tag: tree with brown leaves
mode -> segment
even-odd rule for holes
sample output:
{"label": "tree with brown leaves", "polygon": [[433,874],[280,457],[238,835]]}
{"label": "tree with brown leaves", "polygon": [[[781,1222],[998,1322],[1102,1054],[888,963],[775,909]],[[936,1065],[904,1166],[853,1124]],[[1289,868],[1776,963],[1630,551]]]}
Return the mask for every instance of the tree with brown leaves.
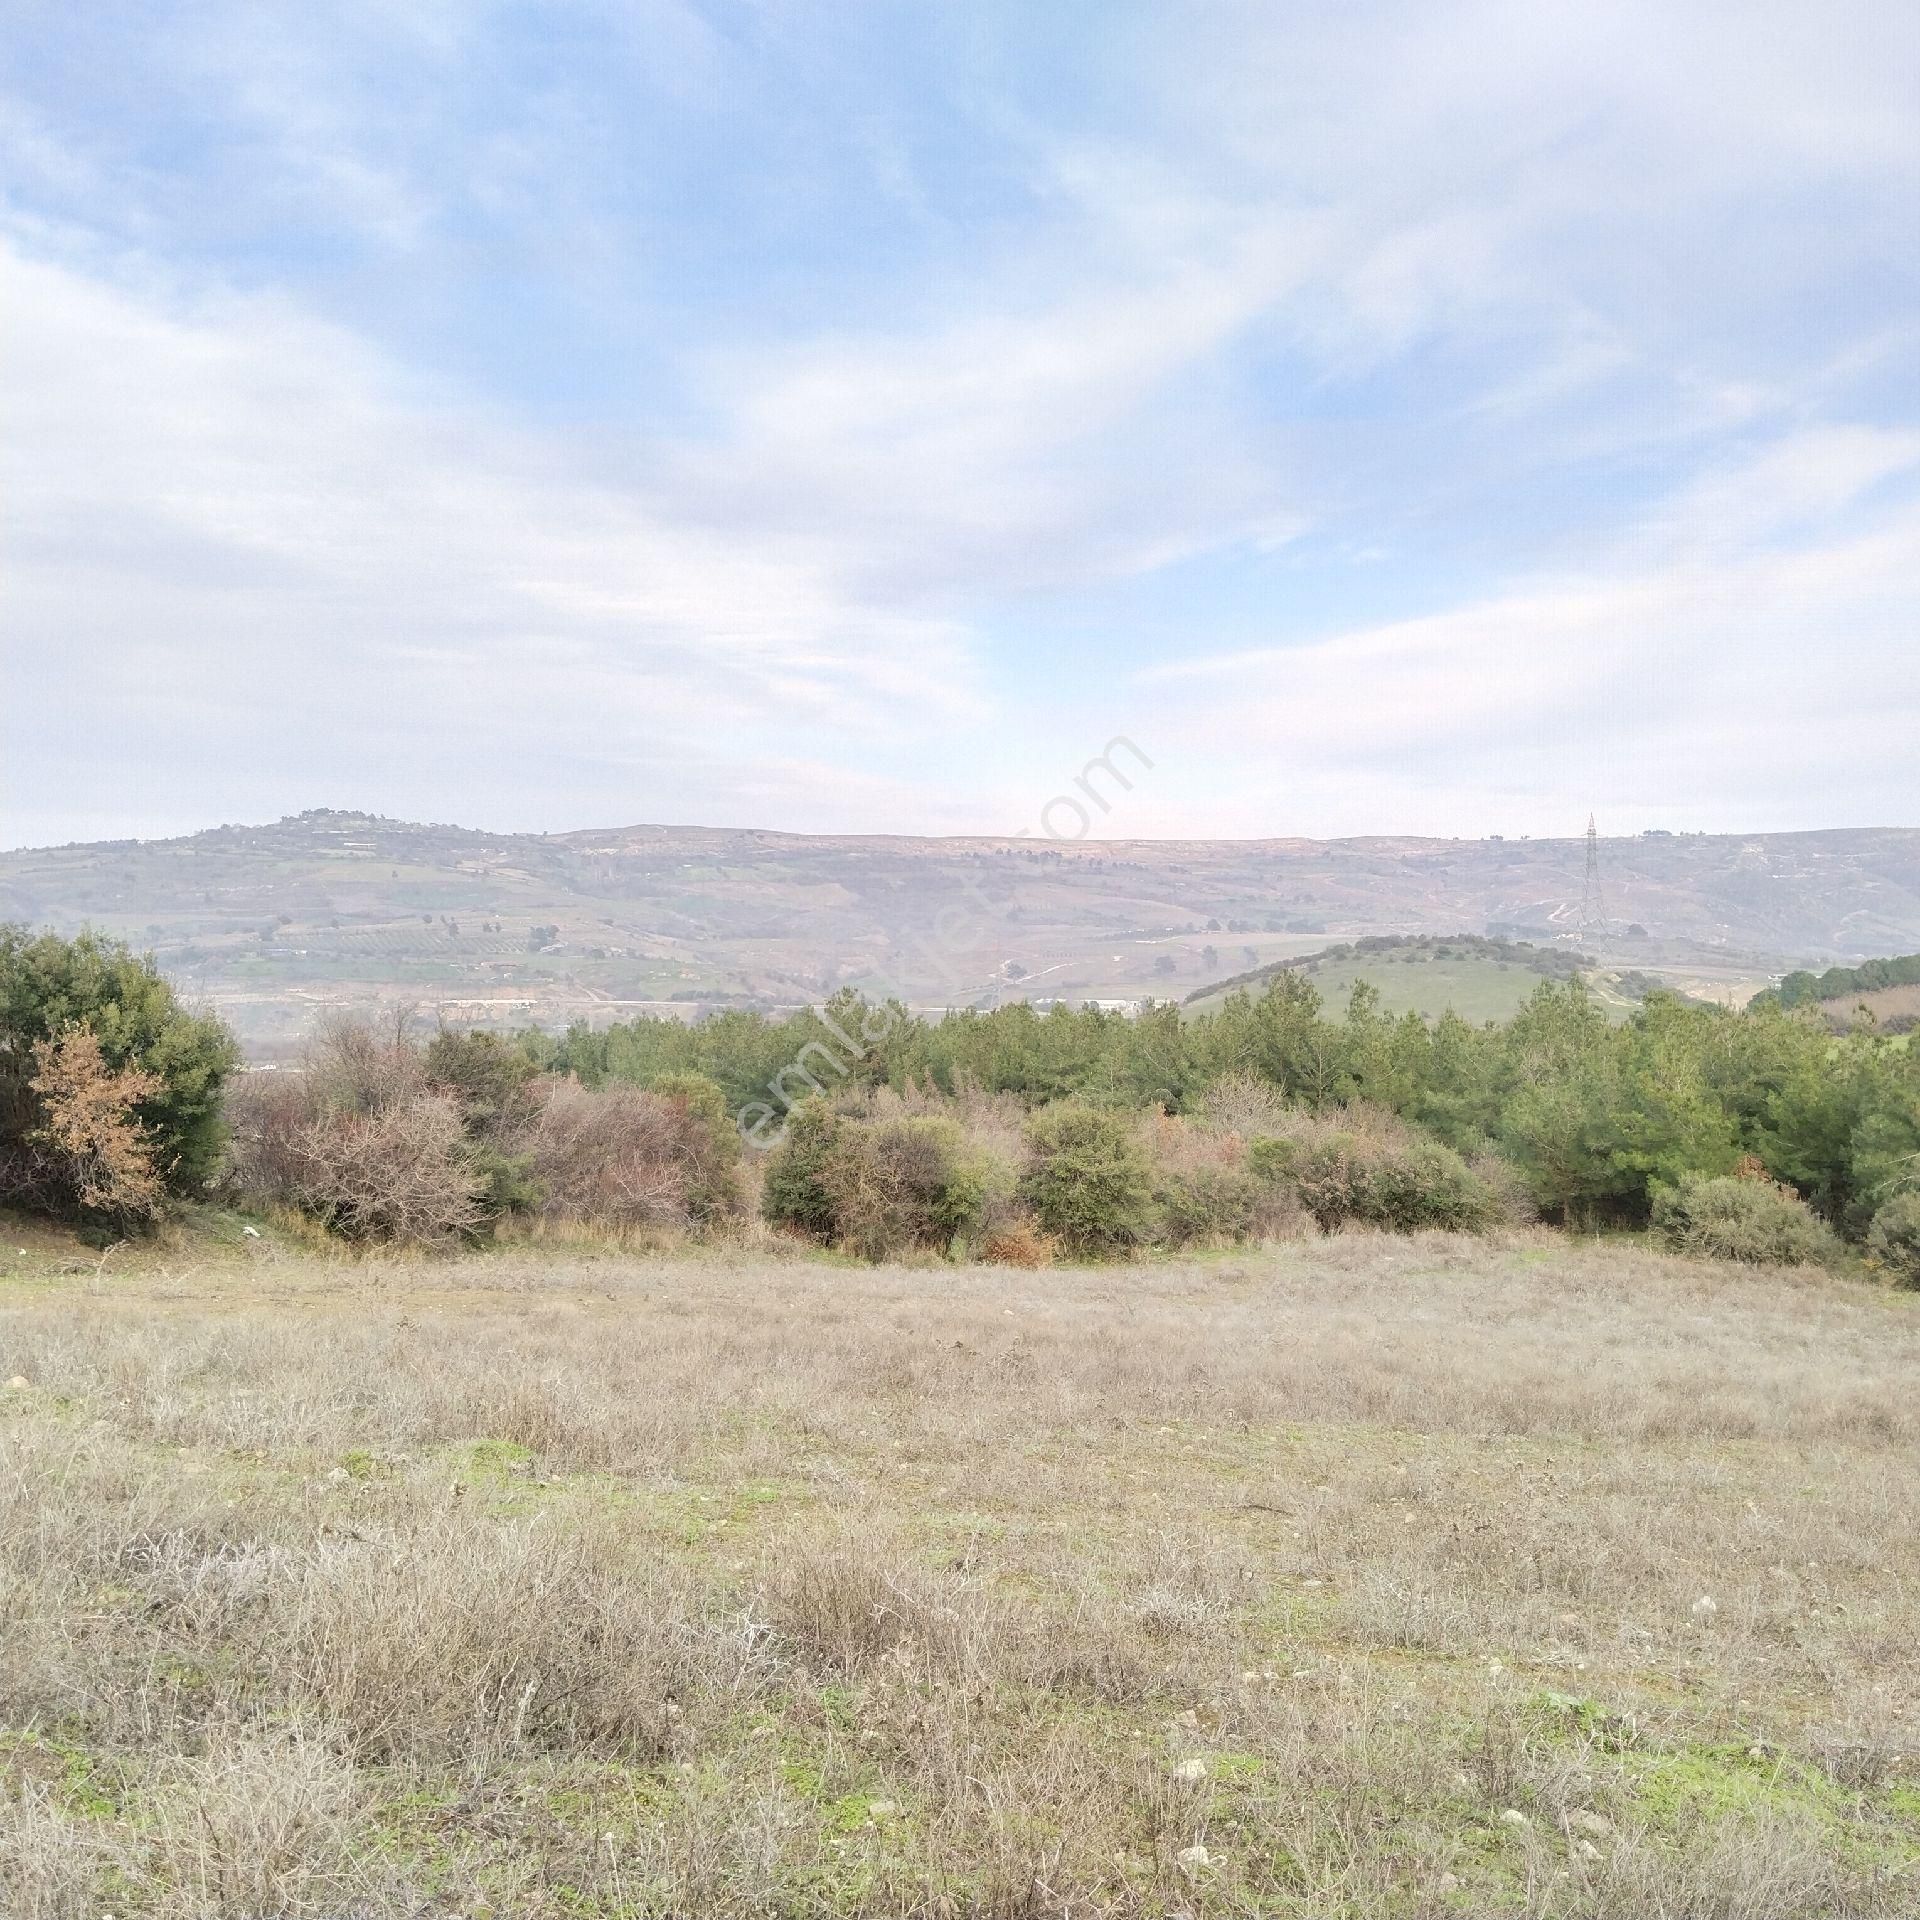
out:
{"label": "tree with brown leaves", "polygon": [[86,1025],[74,1024],[33,1046],[35,1073],[28,1083],[40,1102],[41,1117],[29,1140],[53,1160],[58,1176],[85,1210],[143,1220],[157,1213],[164,1191],[150,1138],[133,1109],[161,1088],[160,1076],[136,1067],[113,1068],[105,1061],[97,1035]]}

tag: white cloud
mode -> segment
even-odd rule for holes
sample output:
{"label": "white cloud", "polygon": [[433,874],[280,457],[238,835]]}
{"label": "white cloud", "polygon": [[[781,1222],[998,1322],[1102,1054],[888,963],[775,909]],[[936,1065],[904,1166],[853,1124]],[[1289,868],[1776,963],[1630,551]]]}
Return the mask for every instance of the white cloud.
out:
{"label": "white cloud", "polygon": [[727,784],[766,757],[791,762],[796,742],[910,741],[984,710],[963,634],[947,619],[872,606],[849,591],[832,550],[674,519],[670,504],[581,472],[564,448],[477,417],[448,393],[414,387],[363,345],[271,298],[163,299],[156,290],[113,287],[13,249],[5,251],[13,404],[4,446],[9,800],[17,822],[34,792],[100,817],[153,818],[156,789],[217,790],[216,769],[229,770],[238,809],[293,760],[341,796],[424,795],[409,766],[458,766],[468,795],[484,766],[491,813],[524,820],[571,804],[603,817],[618,789],[582,777],[607,754],[679,771],[644,782],[647,807],[723,808]]}
{"label": "white cloud", "polygon": [[[818,71],[859,40],[757,14],[725,33],[681,0],[572,10],[591,57],[504,75],[488,13],[434,0],[418,8],[211,9],[135,48],[127,73],[205,109],[205,171],[173,174],[132,136],[134,92],[84,138],[41,111],[13,116],[6,446],[9,838],[345,801],[514,824],[660,815],[827,826],[960,825],[1043,729],[1037,792],[1090,694],[1115,688],[1094,629],[1070,660],[989,656],[974,629],[1019,633],[1023,609],[1217,552],[1378,554],[1423,616],[1342,622],[1308,645],[1227,649],[1203,607],[1145,639],[1168,665],[1134,684],[1189,768],[1154,784],[1158,824],[1404,825],[1557,804],[1569,788],[1811,818],[1903,810],[1872,749],[1912,716],[1909,482],[1920,434],[1847,405],[1851,382],[1892,382],[1912,333],[1848,294],[1903,258],[1920,198],[1920,12],[1875,3],[1484,0],[1293,9],[1229,0],[1123,23],[1084,51],[1088,99],[1016,111],[972,65],[950,84],[1027,198],[973,218],[889,75]],[[651,148],[621,143],[630,104],[739,126],[758,161],[839,129],[777,118],[789,96],[841,108],[882,202],[916,232],[901,262],[862,256],[841,314],[787,320],[716,231],[684,251],[716,269],[704,300],[649,334],[660,221],[720,216],[629,191]],[[495,285],[564,296],[658,364],[646,403],[564,431],[531,428],[539,405],[467,338],[463,385],[431,376],[420,341]],[[1281,564],[1232,630],[1303,631]],[[1586,475],[1584,499],[1526,526],[1532,476]],[[985,773],[986,734],[1037,688],[1046,713]],[[1018,66],[1020,14],[957,32],[950,51],[1004,38]],[[800,218],[872,220],[872,207],[823,205],[811,180]],[[821,233],[824,287],[848,254]],[[422,299],[382,305],[385,275]]]}
{"label": "white cloud", "polygon": [[[1169,762],[1206,750],[1218,787],[1244,797],[1209,816],[1219,823],[1282,805],[1292,830],[1409,830],[1550,829],[1591,806],[1644,823],[1694,825],[1910,824],[1914,801],[1911,742],[1920,732],[1920,506],[1907,491],[1864,522],[1836,530],[1831,518],[1880,483],[1920,472],[1920,435],[1828,428],[1784,439],[1682,496],[1616,550],[1614,567],[1577,577],[1518,582],[1509,591],[1421,618],[1339,632],[1299,646],[1249,649],[1141,672]],[[1195,804],[1169,788],[1166,805]]]}

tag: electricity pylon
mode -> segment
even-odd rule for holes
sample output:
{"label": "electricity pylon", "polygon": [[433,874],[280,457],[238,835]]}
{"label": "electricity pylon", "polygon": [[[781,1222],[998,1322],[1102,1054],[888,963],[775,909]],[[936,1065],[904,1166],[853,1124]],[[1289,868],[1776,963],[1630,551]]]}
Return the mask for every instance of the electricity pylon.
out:
{"label": "electricity pylon", "polygon": [[1595,817],[1590,815],[1586,836],[1586,854],[1583,893],[1578,923],[1579,934],[1584,938],[1606,934],[1607,922],[1599,862],[1599,842]]}

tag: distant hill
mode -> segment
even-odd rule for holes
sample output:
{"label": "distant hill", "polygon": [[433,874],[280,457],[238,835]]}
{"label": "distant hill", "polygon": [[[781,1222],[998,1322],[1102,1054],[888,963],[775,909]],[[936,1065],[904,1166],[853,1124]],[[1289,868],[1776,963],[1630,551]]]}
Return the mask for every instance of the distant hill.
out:
{"label": "distant hill", "polygon": [[1762,836],[1647,836],[1601,842],[1605,924],[1579,929],[1585,847],[1579,839],[1462,841],[1426,838],[1052,843],[1020,838],[805,836],[766,831],[645,826],[544,835],[502,834],[321,810],[260,827],[228,826],[173,840],[112,842],[0,854],[0,917],[69,931],[88,923],[150,948],[187,991],[218,1006],[261,1054],[291,1046],[316,1012],[336,1003],[412,1003],[429,1016],[501,1026],[734,1004],[798,1005],[845,983],[933,1008],[1015,998],[1178,999],[1230,977],[1364,936],[1480,934],[1567,951],[1695,992],[1739,1000],[1789,970],[1920,948],[1920,830],[1854,830]]}

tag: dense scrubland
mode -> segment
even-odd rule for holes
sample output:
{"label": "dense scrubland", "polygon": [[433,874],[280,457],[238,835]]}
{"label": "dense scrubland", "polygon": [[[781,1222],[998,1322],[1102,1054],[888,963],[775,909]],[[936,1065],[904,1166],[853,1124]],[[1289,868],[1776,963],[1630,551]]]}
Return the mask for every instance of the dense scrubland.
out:
{"label": "dense scrubland", "polygon": [[1866,1262],[1898,1281],[1920,1279],[1920,1051],[1867,1029],[1835,1037],[1818,1018],[1769,1002],[1740,1014],[1655,993],[1615,1025],[1578,980],[1545,981],[1507,1023],[1387,1016],[1364,986],[1331,1018],[1310,982],[1290,972],[1207,1013],[1007,1008],[932,1021],[848,994],[785,1021],[740,1013],[517,1037],[337,1023],[319,1037],[299,1071],[234,1075],[234,1045],[217,1023],[182,1010],[151,965],[110,943],[5,935],[0,945],[0,1197],[116,1231],[208,1194],[355,1241],[454,1246],[506,1232],[738,1235],[747,1219],[862,1256],[979,1256],[1021,1264],[1273,1239],[1346,1225],[1475,1231],[1530,1222],[1655,1230],[1676,1248],[1757,1261]]}

